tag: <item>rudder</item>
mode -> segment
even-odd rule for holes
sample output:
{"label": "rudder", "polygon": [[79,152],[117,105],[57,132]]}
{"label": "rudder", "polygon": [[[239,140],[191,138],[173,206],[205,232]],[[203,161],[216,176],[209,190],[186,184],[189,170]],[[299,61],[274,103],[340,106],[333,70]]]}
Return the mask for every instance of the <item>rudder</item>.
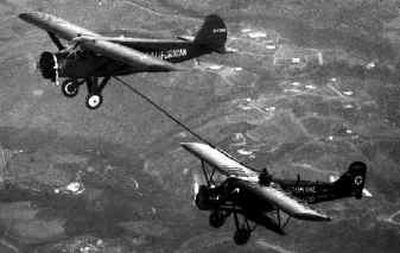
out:
{"label": "rudder", "polygon": [[360,161],[357,161],[352,163],[349,167],[348,171],[341,176],[335,183],[345,195],[355,196],[355,198],[360,199],[362,198],[363,190],[365,183],[366,174],[367,168],[366,164]]}
{"label": "rudder", "polygon": [[220,53],[225,53],[225,45],[227,38],[227,28],[223,20],[217,15],[213,14],[206,17],[204,22],[202,26],[198,32],[195,37],[194,43],[201,46],[213,51]]}

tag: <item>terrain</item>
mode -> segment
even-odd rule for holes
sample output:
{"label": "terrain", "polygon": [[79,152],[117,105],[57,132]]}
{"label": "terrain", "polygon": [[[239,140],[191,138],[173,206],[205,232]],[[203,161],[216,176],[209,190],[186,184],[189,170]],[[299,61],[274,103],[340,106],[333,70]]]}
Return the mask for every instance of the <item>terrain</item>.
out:
{"label": "terrain", "polygon": [[[0,5],[0,74],[0,252],[243,252],[398,252],[400,231],[400,107],[399,64],[400,28],[399,1],[263,1],[216,1],[140,0],[55,1],[1,0]],[[341,200],[316,206],[335,218],[329,223],[311,223],[293,220],[286,229],[289,235],[282,237],[259,226],[248,245],[237,247],[232,240],[234,226],[231,220],[219,231],[208,226],[208,214],[198,211],[192,204],[191,188],[193,176],[199,170],[200,162],[181,148],[179,143],[196,139],[114,80],[105,90],[103,107],[93,112],[84,107],[84,89],[74,100],[63,97],[59,88],[42,79],[36,68],[36,62],[41,51],[56,51],[46,33],[17,19],[19,13],[33,10],[47,12],[94,31],[144,37],[166,38],[195,33],[206,14],[216,13],[225,19],[228,29],[228,46],[238,50],[236,54],[224,55],[212,54],[199,59],[200,64],[184,63],[194,69],[189,72],[132,75],[124,78],[205,138],[250,165],[259,168],[267,167],[277,177],[295,178],[299,174],[301,178],[325,181],[332,175],[337,176],[345,172],[352,161],[361,160],[368,164],[367,187],[374,198]]]}

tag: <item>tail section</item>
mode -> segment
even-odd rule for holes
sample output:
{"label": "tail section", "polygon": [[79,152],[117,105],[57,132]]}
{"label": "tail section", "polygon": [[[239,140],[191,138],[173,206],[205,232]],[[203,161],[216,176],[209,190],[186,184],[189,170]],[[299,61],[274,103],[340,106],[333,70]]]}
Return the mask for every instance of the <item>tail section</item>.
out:
{"label": "tail section", "polygon": [[336,181],[334,183],[339,189],[341,193],[345,196],[354,196],[358,199],[361,199],[363,195],[363,191],[365,183],[367,167],[365,163],[358,161],[352,163],[349,167],[348,171],[344,174]]}
{"label": "tail section", "polygon": [[219,53],[225,53],[225,45],[227,38],[227,29],[225,24],[223,20],[219,16],[215,15],[210,15],[206,17],[204,22],[201,28],[195,36],[194,43],[200,46]]}

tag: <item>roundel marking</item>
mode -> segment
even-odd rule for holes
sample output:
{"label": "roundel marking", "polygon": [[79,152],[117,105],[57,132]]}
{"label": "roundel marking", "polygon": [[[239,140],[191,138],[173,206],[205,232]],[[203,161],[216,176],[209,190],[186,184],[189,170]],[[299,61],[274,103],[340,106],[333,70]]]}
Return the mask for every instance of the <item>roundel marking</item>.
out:
{"label": "roundel marking", "polygon": [[363,177],[359,175],[360,176],[356,176],[354,180],[354,183],[359,186],[360,185],[363,183]]}

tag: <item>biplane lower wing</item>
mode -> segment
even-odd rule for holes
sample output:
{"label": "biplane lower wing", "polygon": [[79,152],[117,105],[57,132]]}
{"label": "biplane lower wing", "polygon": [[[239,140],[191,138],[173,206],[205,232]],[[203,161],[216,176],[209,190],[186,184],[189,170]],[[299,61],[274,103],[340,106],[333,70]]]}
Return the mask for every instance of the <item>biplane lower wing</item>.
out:
{"label": "biplane lower wing", "polygon": [[287,194],[282,190],[273,186],[264,186],[259,183],[259,173],[256,172],[248,168],[226,154],[206,144],[200,143],[182,143],[181,145],[187,150],[203,161],[204,161],[221,173],[229,177],[235,177],[239,179],[238,182],[244,188],[248,191],[257,196],[260,201],[264,201],[273,206],[298,219],[314,221],[328,221],[332,219],[330,217],[315,210],[300,202]]}

